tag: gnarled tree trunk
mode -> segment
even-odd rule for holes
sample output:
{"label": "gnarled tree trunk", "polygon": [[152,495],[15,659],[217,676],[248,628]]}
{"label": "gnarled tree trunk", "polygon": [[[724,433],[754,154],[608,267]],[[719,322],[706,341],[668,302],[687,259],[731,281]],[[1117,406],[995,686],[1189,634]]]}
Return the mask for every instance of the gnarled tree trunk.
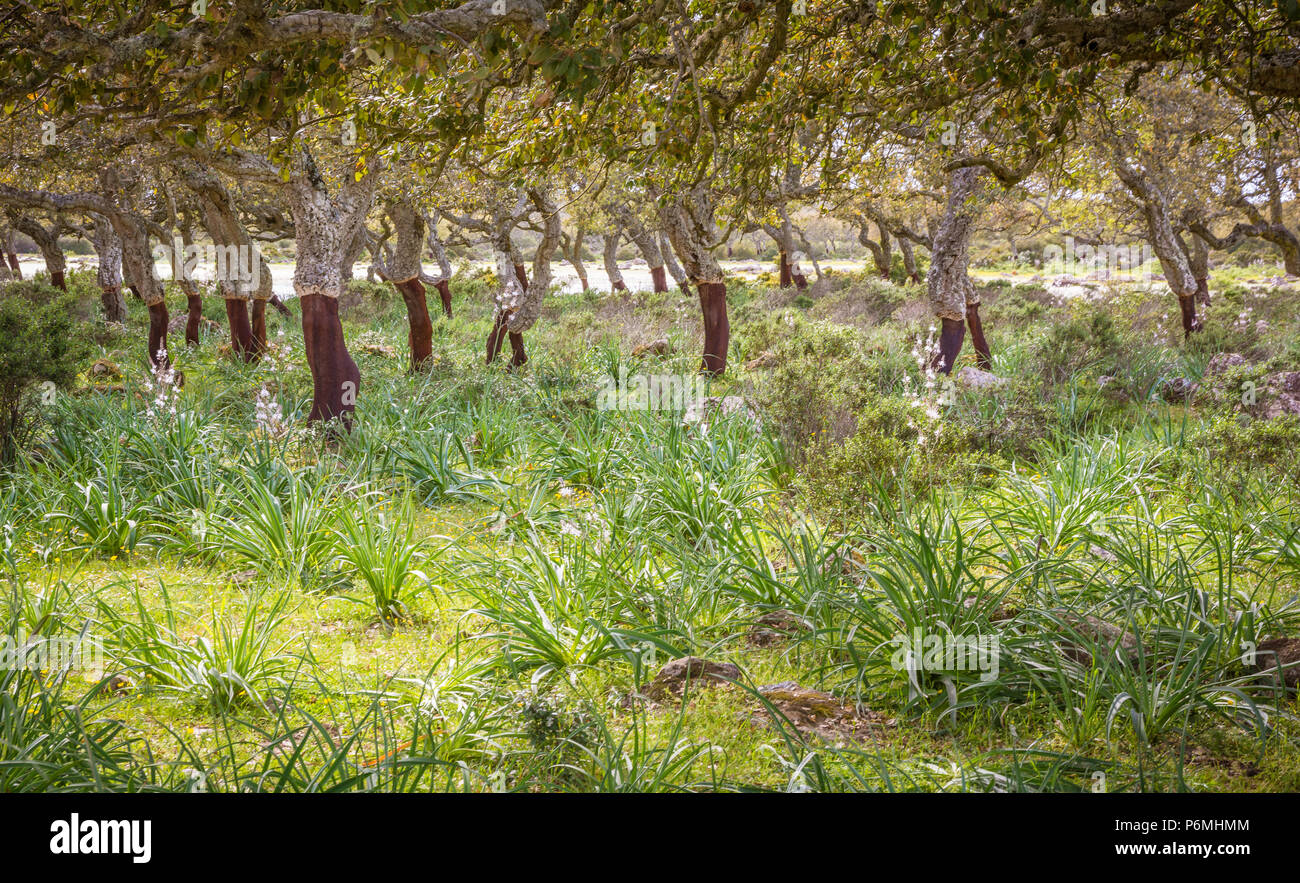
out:
{"label": "gnarled tree trunk", "polygon": [[729,344],[729,323],[726,304],[726,291],[721,269],[713,253],[719,233],[714,222],[712,198],[705,185],[699,185],[691,190],[679,193],[661,212],[664,229],[684,267],[689,278],[696,286],[699,294],[704,331],[704,348],[701,369],[703,373],[716,376],[725,373]]}
{"label": "gnarled tree trunk", "polygon": [[126,304],[122,289],[122,249],[121,242],[109,220],[103,216],[95,214],[92,244],[98,257],[97,282],[101,290],[101,298],[107,323],[126,323]]}
{"label": "gnarled tree trunk", "polygon": [[23,214],[11,214],[10,219],[13,227],[33,240],[41,253],[52,285],[63,290],[67,289],[65,277],[66,267],[65,258],[58,239],[65,226],[57,217],[48,229],[31,217]]}
{"label": "gnarled tree trunk", "polygon": [[604,235],[603,257],[604,265],[610,284],[611,291],[626,291],[627,287],[617,263],[617,251],[621,235],[621,228],[617,227]]}
{"label": "gnarled tree trunk", "polygon": [[399,200],[388,205],[387,212],[394,225],[396,238],[392,257],[386,269],[391,282],[404,299],[408,316],[408,340],[412,371],[422,368],[432,358],[432,322],[429,314],[425,287],[421,279],[422,271],[421,255],[425,242],[426,227],[424,218],[409,201]]}
{"label": "gnarled tree trunk", "polygon": [[1117,146],[1114,155],[1114,167],[1119,178],[1138,200],[1141,205],[1149,241],[1159,261],[1167,283],[1178,299],[1185,338],[1202,328],[1196,309],[1198,285],[1187,256],[1171,223],[1165,194],[1145,174],[1128,164]]}
{"label": "gnarled tree trunk", "polygon": [[611,206],[612,212],[632,242],[638,247],[647,263],[655,292],[667,292],[667,275],[665,270],[663,254],[656,236],[644,225],[639,217],[625,203],[617,202]]}
{"label": "gnarled tree trunk", "polygon": [[685,272],[673,255],[673,249],[665,233],[660,231],[657,236],[666,269],[685,296],[691,294],[689,281]]}
{"label": "gnarled tree trunk", "polygon": [[342,266],[372,203],[374,190],[373,170],[358,180],[345,174],[337,196],[332,196],[310,153],[301,148],[294,157],[287,189],[293,212],[297,245],[294,284],[301,305],[305,350],[313,381],[313,402],[308,418],[311,423],[337,420],[349,430],[360,387],[360,373],[346,346],[337,302],[344,289]]}
{"label": "gnarled tree trunk", "polygon": [[968,167],[951,172],[949,179],[949,192],[944,214],[934,236],[931,267],[928,279],[928,296],[933,313],[940,322],[939,352],[933,360],[934,370],[950,375],[962,347],[966,325],[970,325],[979,366],[986,371],[991,367],[991,355],[985,340],[979,314],[979,299],[968,276],[969,244],[974,224],[986,205],[987,195],[981,180],[982,170]]}

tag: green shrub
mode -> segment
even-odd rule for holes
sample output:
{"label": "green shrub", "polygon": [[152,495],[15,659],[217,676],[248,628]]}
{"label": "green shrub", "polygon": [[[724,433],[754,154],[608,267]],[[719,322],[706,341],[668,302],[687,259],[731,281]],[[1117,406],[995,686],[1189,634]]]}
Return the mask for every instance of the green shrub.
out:
{"label": "green shrub", "polygon": [[1059,384],[1080,371],[1109,362],[1119,351],[1121,344],[1120,336],[1109,313],[1094,307],[1088,315],[1054,325],[1038,345],[1037,356],[1043,378],[1049,384]]}
{"label": "green shrub", "polygon": [[76,377],[79,364],[88,351],[87,343],[80,333],[75,318],[77,297],[42,282],[33,280],[9,284],[0,295],[0,462],[10,463],[35,430],[42,405],[52,404],[57,389],[67,387]]}

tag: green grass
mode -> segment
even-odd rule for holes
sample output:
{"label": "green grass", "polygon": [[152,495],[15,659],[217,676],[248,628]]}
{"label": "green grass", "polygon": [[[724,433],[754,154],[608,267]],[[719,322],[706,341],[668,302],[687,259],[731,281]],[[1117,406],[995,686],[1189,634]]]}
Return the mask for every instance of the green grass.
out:
{"label": "green grass", "polygon": [[[671,413],[597,411],[596,390],[640,342],[667,336],[677,348],[629,370],[677,375],[695,369],[696,316],[677,294],[557,296],[527,340],[531,361],[518,375],[480,364],[490,309],[477,281],[454,283],[456,319],[436,321],[434,365],[417,376],[406,373],[404,311],[394,295],[362,289],[344,324],[363,376],[354,433],[337,441],[302,428],[311,393],[298,330],[272,315],[277,359],[249,366],[228,361],[216,336],[174,356],[187,377],[176,418],[145,416],[142,308],[134,303],[127,333],[98,332],[99,353],[123,366],[126,391],[61,396],[29,455],[0,480],[5,629],[12,642],[58,637],[104,648],[102,671],[79,664],[0,670],[0,790],[424,791],[1087,790],[1103,772],[1109,790],[1300,790],[1300,734],[1296,698],[1248,675],[1241,648],[1268,636],[1300,634],[1300,534],[1295,463],[1252,453],[1277,442],[1205,403],[1168,405],[1153,393],[1164,376],[1198,376],[1211,353],[1152,338],[1138,296],[1120,292],[1108,306],[1123,345],[1088,338],[1084,303],[1025,308],[1017,288],[987,294],[995,369],[1013,381],[1003,393],[960,391],[924,444],[889,415],[911,413],[900,378],[923,385],[905,353],[928,322],[908,310],[917,293],[837,273],[813,320],[785,318],[791,296],[751,283],[732,286],[733,366],[712,394],[747,396],[765,419],[718,419],[704,432]],[[788,680],[877,712],[884,723],[866,739],[818,737],[776,714],[758,688]],[[628,698],[668,661],[687,654],[739,665],[741,681],[655,706]],[[989,641],[996,670],[926,663],[898,643],[910,634]],[[1271,336],[1250,342],[1262,359],[1285,353],[1300,314],[1294,292],[1269,298]],[[289,431],[271,434],[254,426],[254,399],[265,386],[282,406]],[[803,625],[776,642],[751,642],[756,620],[786,610]],[[1070,322],[1078,347],[1042,369],[1042,341]],[[838,309],[866,296],[884,305],[848,330],[832,323]],[[742,363],[769,348],[790,366],[786,375]],[[1089,616],[1131,635],[1132,652],[1089,626]],[[362,350],[361,342],[393,347],[396,358]]]}

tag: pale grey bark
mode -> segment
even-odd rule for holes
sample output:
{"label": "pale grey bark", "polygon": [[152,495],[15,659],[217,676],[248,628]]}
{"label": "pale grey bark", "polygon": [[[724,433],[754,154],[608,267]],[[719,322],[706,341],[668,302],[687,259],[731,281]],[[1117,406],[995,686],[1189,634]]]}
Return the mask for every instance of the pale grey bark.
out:
{"label": "pale grey bark", "polygon": [[677,193],[661,210],[661,219],[664,230],[690,281],[694,283],[722,283],[723,273],[713,251],[721,237],[714,220],[713,200],[706,185],[698,185],[692,189]]}
{"label": "pale grey bark", "polygon": [[978,304],[978,297],[968,275],[969,245],[974,225],[987,205],[990,197],[983,180],[983,170],[973,167],[963,167],[950,173],[948,195],[944,213],[934,234],[932,245],[932,261],[927,281],[930,306],[936,318],[965,321],[967,305]]}
{"label": "pale grey bark", "polygon": [[1196,278],[1171,222],[1165,194],[1149,177],[1128,163],[1117,145],[1112,154],[1112,163],[1117,175],[1139,202],[1147,231],[1147,238],[1160,264],[1169,288],[1180,298],[1193,297],[1197,291]]}
{"label": "pale grey bark", "polygon": [[444,244],[438,234],[438,217],[437,212],[422,216],[426,231],[426,244],[428,249],[439,269],[438,276],[431,276],[427,274],[421,274],[422,281],[428,285],[435,285],[451,278],[452,274],[452,267],[447,255]]}
{"label": "pale grey bark", "polygon": [[[227,267],[225,272],[218,272],[218,290],[223,298],[269,300],[273,294],[273,280],[269,269],[242,221],[233,196],[218,175],[198,162],[186,159],[179,166],[183,179],[198,200],[203,226],[216,247],[225,250]],[[256,264],[257,278],[244,278],[243,270],[252,270]],[[233,269],[229,266],[232,256],[239,266]]]}
{"label": "pale grey bark", "polygon": [[422,252],[426,242],[426,226],[424,218],[408,200],[401,199],[392,201],[386,208],[387,213],[392,222],[395,233],[392,254],[387,266],[389,281],[397,284],[420,278],[422,271]]}
{"label": "pale grey bark", "polygon": [[610,212],[625,234],[639,248],[650,269],[664,265],[663,255],[656,237],[645,225],[637,214],[625,202],[615,201],[608,206]]}
{"label": "pale grey bark", "polygon": [[611,291],[624,287],[625,283],[617,262],[617,250],[620,243],[622,229],[617,226],[604,234],[603,255],[603,264],[608,277]]}
{"label": "pale grey bark", "polygon": [[672,246],[664,232],[659,231],[657,235],[658,241],[667,271],[677,285],[685,290],[688,284],[688,280],[685,272],[674,256]]}
{"label": "pale grey bark", "polygon": [[61,278],[66,270],[65,257],[58,240],[61,234],[69,228],[56,216],[48,229],[30,215],[18,212],[9,212],[9,219],[12,227],[32,239],[40,251],[51,279]]}
{"label": "pale grey bark", "polygon": [[508,331],[515,333],[525,332],[534,325],[541,313],[543,301],[550,287],[552,275],[551,261],[560,240],[561,232],[560,212],[548,192],[540,189],[530,189],[527,194],[542,222],[542,238],[535,252],[532,267],[532,276],[517,308],[507,316],[506,326]]}
{"label": "pale grey bark", "polygon": [[358,236],[373,202],[376,180],[375,163],[368,164],[368,171],[360,180],[345,175],[336,195],[331,196],[311,154],[301,147],[294,156],[286,189],[294,216],[297,246],[293,286],[300,297],[315,294],[338,298],[344,289],[342,266],[349,248]]}

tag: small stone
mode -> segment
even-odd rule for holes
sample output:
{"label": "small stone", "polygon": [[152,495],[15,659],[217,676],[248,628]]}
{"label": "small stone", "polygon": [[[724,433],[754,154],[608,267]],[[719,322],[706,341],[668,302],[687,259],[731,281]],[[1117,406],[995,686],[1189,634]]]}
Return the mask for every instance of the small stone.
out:
{"label": "small stone", "polygon": [[663,356],[672,352],[671,344],[667,338],[661,338],[646,344],[635,347],[632,354],[634,358],[640,358],[649,355]]}
{"label": "small stone", "polygon": [[648,698],[657,702],[680,695],[686,690],[688,683],[692,690],[702,686],[709,687],[741,679],[742,673],[736,665],[729,663],[717,663],[697,657],[691,656],[671,661],[666,664],[651,683],[640,692]]}
{"label": "small stone", "polygon": [[842,742],[848,739],[859,740],[871,736],[880,728],[888,725],[884,718],[876,712],[849,705],[830,693],[804,688],[793,680],[759,687],[758,691],[782,718],[775,717],[765,706],[751,718],[756,723],[768,722],[774,726],[784,726],[786,721],[801,733],[819,736],[831,742]]}
{"label": "small stone", "polygon": [[1300,638],[1279,637],[1263,641],[1255,649],[1255,664],[1251,669],[1271,677],[1271,681],[1276,684],[1278,676],[1278,668],[1282,669],[1282,681],[1289,689],[1300,689]]}
{"label": "small stone", "polygon": [[757,619],[748,634],[748,641],[753,647],[768,647],[788,640],[802,632],[811,631],[811,626],[802,618],[788,610],[776,610],[765,614]]}
{"label": "small stone", "polygon": [[968,365],[958,373],[957,380],[964,387],[981,390],[998,388],[1006,384],[1006,379],[989,372]]}

